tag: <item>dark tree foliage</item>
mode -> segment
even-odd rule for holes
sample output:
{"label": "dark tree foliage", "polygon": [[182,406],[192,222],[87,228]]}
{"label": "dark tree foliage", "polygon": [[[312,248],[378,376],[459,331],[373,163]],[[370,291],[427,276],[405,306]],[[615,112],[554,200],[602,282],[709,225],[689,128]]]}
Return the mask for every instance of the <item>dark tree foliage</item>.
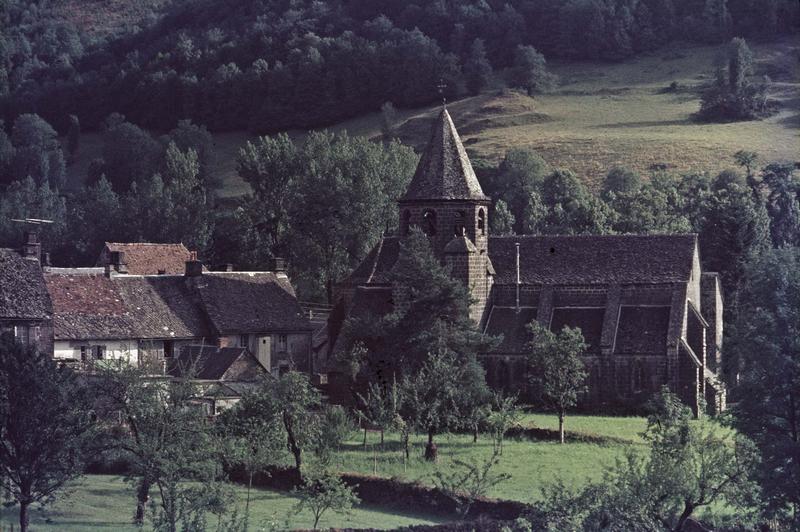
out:
{"label": "dark tree foliage", "polygon": [[733,410],[733,422],[737,429],[756,443],[761,455],[758,478],[769,514],[791,520],[796,527],[800,518],[800,348],[797,341],[800,336],[800,250],[794,246],[771,251],[750,262],[747,267],[745,288],[742,292],[740,317],[736,322],[726,353],[729,370],[738,376],[738,382],[733,389],[736,399],[736,405]]}
{"label": "dark tree foliage", "polygon": [[469,56],[464,66],[464,72],[468,91],[472,94],[477,94],[488,87],[492,80],[493,74],[492,66],[487,56],[484,41],[480,39],[475,39],[472,44],[469,52]]}
{"label": "dark tree foliage", "polygon": [[371,380],[382,377],[388,385],[393,375],[399,376],[408,371],[417,371],[431,354],[447,349],[464,357],[473,356],[489,350],[495,339],[483,336],[469,317],[469,296],[462,282],[452,278],[433,253],[427,237],[421,230],[414,228],[408,237],[402,242],[398,260],[392,271],[392,281],[395,288],[394,311],[383,317],[352,317],[344,326],[345,343],[343,357],[355,345],[362,343],[368,352],[363,368]]}
{"label": "dark tree foliage", "polygon": [[754,83],[750,78],[753,74],[753,60],[752,53],[744,40],[738,37],[731,40],[719,58],[715,79],[702,95],[700,109],[696,115],[697,119],[704,121],[724,121],[747,120],[762,117],[768,114],[771,108],[766,95],[766,83]]}
{"label": "dark tree foliage", "polygon": [[[714,43],[732,35],[765,38],[796,29],[799,6],[792,0],[511,0],[507,2],[357,0],[275,2],[264,0],[227,1],[195,0],[167,3],[164,11],[147,18],[139,28],[84,37],[45,0],[7,0],[0,7],[0,23],[7,29],[0,51],[0,116],[10,123],[19,114],[36,111],[61,131],[67,130],[69,113],[78,116],[85,129],[97,129],[108,114],[117,110],[145,128],[168,132],[183,118],[207,125],[211,131],[249,128],[262,134],[297,127],[323,126],[363,112],[376,110],[387,100],[401,107],[420,105],[437,99],[435,88],[441,78],[448,84],[448,97],[458,96],[466,84],[472,92],[482,83],[489,64],[501,70],[513,66],[518,47],[532,47],[550,58],[619,60],[678,39]],[[473,45],[477,38],[485,44],[485,58]]]}
{"label": "dark tree foliage", "polygon": [[81,475],[84,456],[92,437],[94,425],[90,418],[90,403],[86,388],[71,369],[58,366],[50,355],[15,343],[11,335],[0,337],[0,467],[6,488],[14,501],[19,505],[20,531],[28,530],[30,504],[46,504],[52,501],[65,484]]}

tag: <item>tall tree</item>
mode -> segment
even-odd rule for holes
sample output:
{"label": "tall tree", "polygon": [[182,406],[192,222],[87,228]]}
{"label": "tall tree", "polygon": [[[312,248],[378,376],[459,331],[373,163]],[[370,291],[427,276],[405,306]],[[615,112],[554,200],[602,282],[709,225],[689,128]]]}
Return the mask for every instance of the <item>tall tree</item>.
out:
{"label": "tall tree", "polygon": [[534,150],[527,148],[514,148],[507,151],[496,172],[487,176],[486,183],[487,193],[496,200],[501,200],[506,204],[514,218],[513,231],[518,234],[532,233],[537,230],[540,219],[544,214],[541,196],[541,187],[542,183],[551,170],[546,161]]}
{"label": "tall tree", "polygon": [[122,194],[127,193],[133,183],[141,185],[157,171],[162,153],[162,148],[156,140],[147,132],[135,125],[124,121],[124,116],[110,119],[110,126],[103,136],[103,144],[102,155],[104,162],[103,171],[116,192]]}
{"label": "tall tree", "polygon": [[273,399],[277,406],[286,436],[286,444],[294,459],[296,472],[298,476],[302,475],[303,457],[304,451],[313,450],[318,439],[319,423],[315,422],[312,412],[320,406],[321,400],[320,392],[313,387],[307,375],[296,371],[289,371],[277,381],[272,389]]}
{"label": "tall tree", "polygon": [[508,82],[510,86],[523,89],[530,95],[549,91],[555,83],[555,77],[547,70],[546,61],[543,55],[532,46],[520,45],[515,49],[513,65],[508,74]]}
{"label": "tall tree", "polygon": [[240,401],[220,415],[217,425],[224,443],[224,459],[234,467],[241,466],[247,478],[247,488],[244,512],[244,529],[247,530],[250,516],[251,493],[254,476],[266,471],[267,467],[278,462],[285,444],[279,406],[269,388],[263,387],[255,391],[244,395]]}
{"label": "tall tree", "polygon": [[64,185],[65,173],[65,164],[62,150],[55,131],[52,126],[36,114],[21,114],[15,121],[12,129],[11,140],[14,147],[14,153],[11,165],[11,171],[14,179],[21,180],[31,176],[38,185],[48,184],[53,188],[59,188]]}
{"label": "tall tree", "polygon": [[576,405],[579,397],[586,389],[585,383],[588,373],[581,358],[586,353],[587,347],[580,330],[566,327],[555,334],[534,321],[530,327],[533,338],[530,344],[528,362],[531,369],[530,381],[536,394],[557,411],[559,419],[559,434],[561,443],[565,443],[564,422],[568,410]]}
{"label": "tall tree", "polygon": [[492,65],[489,61],[486,51],[484,41],[480,39],[475,39],[471,45],[468,58],[464,66],[464,72],[468,91],[472,94],[477,94],[486,89],[492,81],[493,73]]}
{"label": "tall tree", "polygon": [[[104,399],[97,405],[101,418],[114,419],[119,414],[126,430],[110,430],[106,436],[109,447],[119,450],[127,456],[130,464],[128,478],[136,483],[136,508],[133,521],[139,525],[143,522],[151,488],[158,488],[159,499],[155,518],[170,532],[175,532],[180,520],[190,520],[205,509],[198,504],[203,493],[184,481],[188,478],[194,479],[202,490],[210,489],[217,474],[216,460],[217,452],[216,443],[203,411],[193,403],[198,393],[196,386],[188,379],[169,381],[151,379],[146,367],[135,368],[123,363],[104,368],[96,384],[96,396]],[[190,373],[193,368],[185,368]]]}
{"label": "tall tree", "polygon": [[800,245],[800,181],[794,176],[794,165],[790,163],[774,163],[767,166],[763,172],[762,183],[767,186],[768,195],[766,205],[770,220],[770,230],[773,245],[777,247],[788,245]]}
{"label": "tall tree", "polygon": [[90,418],[90,403],[86,390],[72,370],[57,364],[50,355],[15,343],[10,334],[0,337],[0,469],[11,497],[18,503],[20,531],[27,532],[29,525],[29,508],[32,503],[46,504],[52,501],[60,490],[70,481],[80,476],[85,452],[94,434],[94,425]]}
{"label": "tall tree", "polygon": [[80,139],[81,131],[79,119],[76,115],[72,114],[69,117],[69,126],[67,132],[67,151],[69,155],[70,163],[74,162],[75,159],[80,146]]}
{"label": "tall tree", "polygon": [[800,345],[800,250],[793,246],[767,252],[747,265],[745,288],[740,297],[740,311],[726,349],[728,362],[739,379],[731,393],[737,398],[733,413],[733,421],[738,431],[754,440],[760,452],[761,460],[757,475],[769,514],[788,520],[796,527],[800,522]]}
{"label": "tall tree", "polygon": [[378,239],[383,228],[397,225],[397,215],[394,202],[401,194],[412,174],[417,160],[413,152],[396,141],[385,144],[373,143],[362,137],[350,137],[345,134],[311,133],[302,150],[302,170],[295,183],[293,201],[290,211],[292,242],[292,254],[303,267],[295,272],[295,278],[302,291],[317,298],[324,294],[328,301],[332,300],[333,284],[356,266]]}
{"label": "tall tree", "polygon": [[360,341],[368,348],[366,367],[373,377],[379,369],[384,376],[400,375],[418,370],[430,354],[446,348],[462,356],[473,355],[488,351],[496,339],[484,337],[469,316],[470,299],[466,287],[459,280],[452,278],[446,268],[442,266],[434,254],[427,236],[420,229],[412,228],[408,237],[401,241],[398,259],[391,273],[391,280],[395,291],[393,312],[386,316],[349,320],[345,326],[348,348]]}
{"label": "tall tree", "polygon": [[540,194],[545,212],[538,222],[537,229],[543,233],[554,234],[602,234],[607,232],[609,228],[609,211],[607,206],[589,191],[586,187],[570,170],[556,170],[545,178],[540,187]]}
{"label": "tall tree", "polygon": [[260,232],[268,235],[267,246],[271,248],[272,253],[282,253],[281,249],[284,245],[285,236],[289,226],[289,210],[293,197],[293,187],[299,177],[301,165],[297,149],[286,133],[271,137],[260,137],[254,142],[249,141],[240,149],[237,159],[237,173],[253,188],[253,196],[258,202],[258,207],[261,212],[259,216],[263,222],[259,227]]}
{"label": "tall tree", "polygon": [[10,220],[15,219],[34,218],[52,220],[53,223],[42,226],[40,236],[46,250],[58,253],[66,245],[65,236],[67,229],[67,212],[65,199],[59,195],[58,191],[51,188],[47,183],[38,186],[32,177],[13,182],[0,197],[0,241],[4,246],[17,248],[22,239],[23,226]]}
{"label": "tall tree", "polygon": [[88,264],[95,260],[105,241],[118,241],[125,232],[123,225],[125,219],[121,207],[120,199],[103,175],[100,180],[94,184],[79,191],[72,197],[68,205],[68,231],[70,235],[71,249],[72,253],[67,258],[68,262],[74,264]]}
{"label": "tall tree", "polygon": [[416,430],[427,435],[427,444],[425,450],[425,460],[436,461],[438,452],[433,438],[438,434],[457,427],[459,422],[458,406],[464,368],[455,352],[444,350],[431,354],[416,374],[405,376],[403,382],[403,418],[409,420]]}

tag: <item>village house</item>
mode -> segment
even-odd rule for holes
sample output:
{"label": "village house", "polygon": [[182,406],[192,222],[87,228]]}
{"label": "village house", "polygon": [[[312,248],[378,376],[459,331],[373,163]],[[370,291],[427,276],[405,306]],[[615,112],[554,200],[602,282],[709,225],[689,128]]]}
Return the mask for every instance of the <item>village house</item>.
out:
{"label": "village house", "polygon": [[246,347],[225,347],[197,345],[182,347],[180,353],[168,362],[167,373],[174,378],[190,378],[199,389],[198,403],[202,405],[209,416],[215,416],[234,405],[245,393],[254,391],[269,374],[267,370]]}
{"label": "village house", "polygon": [[125,273],[133,275],[178,275],[184,273],[185,262],[192,259],[192,253],[181,243],[120,243],[106,242],[97,259],[96,266],[103,268],[111,266],[118,270],[120,265],[124,263]]}
{"label": "village house", "polygon": [[282,261],[277,259],[271,272],[209,272],[194,258],[185,261],[181,274],[132,275],[125,261],[128,252],[114,251],[111,263],[102,268],[45,268],[44,279],[52,303],[54,356],[60,360],[86,364],[99,360],[124,358],[133,363],[155,363],[164,366],[187,346],[241,347],[249,350],[264,367],[276,374],[292,368],[311,372],[310,346],[312,329],[296,298]]}
{"label": "village house", "polygon": [[0,248],[0,334],[11,333],[19,343],[35,346],[46,352],[52,350],[53,311],[40,265],[41,253],[41,245],[36,231],[27,231],[25,235],[24,242],[21,250]]}
{"label": "village house", "polygon": [[347,316],[379,315],[391,312],[395,298],[389,275],[401,251],[400,243],[413,225],[421,228],[429,237],[435,254],[451,273],[469,287],[474,302],[469,314],[484,334],[503,338],[495,352],[481,354],[490,386],[518,391],[526,383],[526,347],[530,340],[527,325],[534,320],[555,331],[567,326],[580,328],[589,347],[584,360],[589,372],[588,390],[581,402],[586,409],[636,408],[665,383],[697,412],[704,398],[712,411],[724,408],[725,390],[717,376],[720,364],[723,302],[718,274],[701,270],[696,234],[654,235],[572,236],[543,235],[493,236],[489,230],[490,199],[483,192],[451,118],[445,108],[435,121],[431,137],[408,189],[398,203],[400,226],[395,234],[385,234],[356,270],[337,287],[337,303],[327,327],[328,340],[322,351],[327,356],[332,382],[338,371],[333,357],[342,325]]}

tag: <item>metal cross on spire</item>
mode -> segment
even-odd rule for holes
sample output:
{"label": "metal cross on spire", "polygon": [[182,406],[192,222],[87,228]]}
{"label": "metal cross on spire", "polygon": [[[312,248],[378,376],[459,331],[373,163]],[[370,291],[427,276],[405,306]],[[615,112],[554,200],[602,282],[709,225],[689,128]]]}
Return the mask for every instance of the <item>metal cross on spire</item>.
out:
{"label": "metal cross on spire", "polygon": [[443,109],[446,109],[447,102],[446,99],[444,92],[447,87],[447,85],[441,77],[440,79],[437,88],[440,96],[442,97],[442,105]]}

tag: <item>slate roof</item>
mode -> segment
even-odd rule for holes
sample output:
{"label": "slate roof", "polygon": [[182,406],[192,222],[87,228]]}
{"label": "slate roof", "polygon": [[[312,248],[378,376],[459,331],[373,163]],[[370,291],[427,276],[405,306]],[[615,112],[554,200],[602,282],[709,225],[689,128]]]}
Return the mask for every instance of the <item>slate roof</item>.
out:
{"label": "slate roof", "polygon": [[287,277],[269,272],[207,273],[195,278],[172,275],[138,276],[119,275],[110,278],[103,274],[73,274],[51,271],[45,275],[46,285],[52,299],[54,312],[53,320],[56,339],[137,339],[204,338],[216,335],[276,331],[304,331],[312,329],[295,296]]}
{"label": "slate roof", "polygon": [[48,272],[45,276],[46,286],[52,300],[54,314],[53,321],[55,339],[82,339],[86,338],[123,339],[136,337],[135,325],[118,290],[118,286],[109,278],[101,274],[92,274],[68,275]]}
{"label": "slate roof", "polygon": [[380,284],[389,282],[389,274],[399,255],[399,237],[384,235],[381,239],[373,248],[359,265],[343,283],[355,286],[362,284]]}
{"label": "slate roof", "polygon": [[200,380],[221,380],[233,364],[242,356],[251,356],[245,347],[190,346],[186,346],[181,349],[179,354],[169,364],[168,371],[171,376],[180,377],[186,372],[192,372],[192,378]]}
{"label": "slate roof", "polygon": [[128,312],[135,325],[136,338],[195,338],[212,336],[212,330],[198,298],[182,276],[122,276],[114,278],[113,282],[124,301]]}
{"label": "slate roof", "polygon": [[636,306],[621,306],[616,336],[614,352],[622,354],[659,354],[665,351],[667,344],[670,312],[671,308],[667,306],[652,307]]}
{"label": "slate roof", "polygon": [[30,259],[25,259],[15,250],[0,248],[0,319],[47,320],[52,316],[52,305],[44,281],[40,263]]}
{"label": "slate roof", "polygon": [[520,276],[522,284],[537,284],[580,285],[624,283],[656,284],[688,281],[691,273],[697,236],[693,234],[676,235],[609,235],[605,236],[589,235],[567,236],[514,236],[490,237],[488,251],[496,272],[495,282],[501,284],[513,284],[516,278],[515,265],[515,243],[520,242]]}
{"label": "slate roof", "polygon": [[425,200],[490,200],[483,192],[448,111],[444,108],[434,121],[429,142],[422,155],[408,189],[400,201]]}
{"label": "slate roof", "polygon": [[309,331],[313,329],[298,302],[293,289],[286,276],[269,272],[214,272],[190,279],[199,296],[211,324],[219,335],[251,332],[274,331]]}
{"label": "slate roof", "polygon": [[[515,243],[520,242],[520,275],[522,284],[537,285],[557,284],[563,285],[611,284],[616,283],[651,284],[687,282],[691,272],[696,239],[694,234],[672,235],[602,235],[551,236],[528,235],[490,237],[488,249],[490,259],[495,271],[495,284],[514,284],[516,279],[515,266]],[[398,236],[384,236],[344,283],[352,285],[388,283],[390,271],[397,259],[400,247]]]}
{"label": "slate roof", "polygon": [[125,261],[130,275],[155,275],[161,273],[171,275],[179,275],[184,273],[186,261],[190,260],[191,252],[181,243],[173,244],[151,243],[120,243],[106,242],[105,246],[97,260],[97,266],[104,266],[109,263],[111,252],[120,251],[125,252]]}
{"label": "slate roof", "polygon": [[600,348],[605,308],[590,308],[560,307],[553,309],[550,328],[553,332],[557,332],[566,326],[574,328],[580,328],[585,342],[588,346],[588,353],[595,354],[600,352]]}
{"label": "slate roof", "polygon": [[527,327],[537,316],[537,309],[530,307],[521,307],[518,313],[515,307],[504,307],[494,306],[490,313],[484,332],[488,336],[503,336],[502,343],[495,349],[495,353],[519,353],[524,351],[530,339],[530,334]]}

